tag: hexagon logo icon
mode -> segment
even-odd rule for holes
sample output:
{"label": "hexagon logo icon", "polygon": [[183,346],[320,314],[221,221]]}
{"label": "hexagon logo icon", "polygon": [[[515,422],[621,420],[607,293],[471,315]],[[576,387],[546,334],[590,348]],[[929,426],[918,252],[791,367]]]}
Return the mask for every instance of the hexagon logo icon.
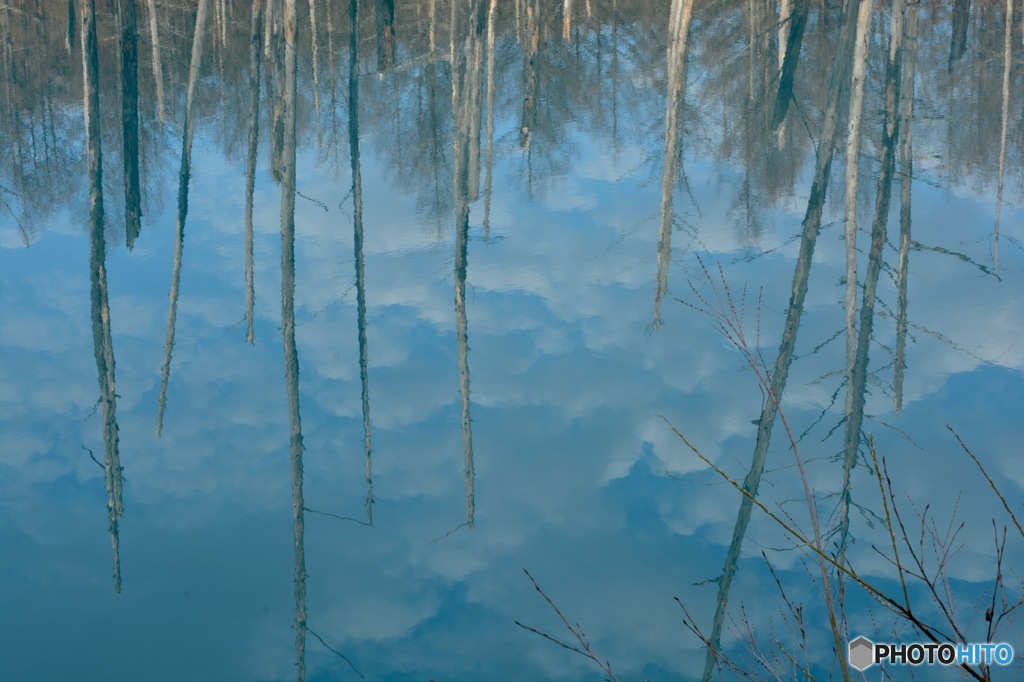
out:
{"label": "hexagon logo icon", "polygon": [[848,660],[850,665],[861,672],[874,664],[874,644],[869,640],[864,637],[860,636],[848,643]]}

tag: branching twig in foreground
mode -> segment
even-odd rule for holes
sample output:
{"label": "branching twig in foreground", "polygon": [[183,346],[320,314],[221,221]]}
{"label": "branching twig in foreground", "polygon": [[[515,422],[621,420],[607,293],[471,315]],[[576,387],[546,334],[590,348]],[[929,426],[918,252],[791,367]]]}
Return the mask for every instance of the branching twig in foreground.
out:
{"label": "branching twig in foreground", "polygon": [[552,636],[526,625],[517,620],[513,621],[520,627],[536,634],[557,644],[562,647],[579,654],[594,661],[608,677],[611,682],[619,682],[612,670],[610,662],[601,660],[593,650],[579,624],[573,626],[551,599],[542,589],[527,569],[523,569],[535,588],[547,602],[581,645],[582,649],[562,641]]}
{"label": "branching twig in foreground", "polygon": [[[910,603],[901,603],[879,588],[868,582],[844,562],[839,562],[793,526],[770,509],[761,501],[752,496],[741,484],[733,479],[699,450],[670,422],[662,417],[673,431],[696,456],[768,516],[800,544],[864,589],[881,604],[909,622],[925,637],[931,642],[938,643],[949,640],[937,628],[922,621],[914,611]],[[986,679],[978,670],[966,663],[961,663],[960,668],[969,676],[979,680]]]}

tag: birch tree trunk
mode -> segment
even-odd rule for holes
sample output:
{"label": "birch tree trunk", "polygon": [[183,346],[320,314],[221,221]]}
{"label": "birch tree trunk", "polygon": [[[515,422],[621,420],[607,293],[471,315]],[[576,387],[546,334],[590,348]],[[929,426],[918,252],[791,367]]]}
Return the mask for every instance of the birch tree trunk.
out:
{"label": "birch tree trunk", "polygon": [[152,68],[156,91],[158,114],[161,127],[166,117],[162,62],[159,38],[158,21],[155,0],[147,0],[147,4],[150,32]]}
{"label": "birch tree trunk", "polygon": [[139,167],[138,62],[136,15],[136,0],[118,0],[118,14],[120,26],[120,71],[122,99],[122,158],[125,199],[126,245],[131,250],[141,230],[141,205]]}
{"label": "birch tree trunk", "polygon": [[663,170],[659,236],[657,255],[657,279],[652,330],[656,331],[660,324],[660,306],[668,284],[668,273],[671,257],[671,238],[673,218],[673,198],[675,185],[678,175],[680,118],[686,91],[686,53],[689,30],[692,18],[693,0],[673,0],[670,13],[670,40],[667,55],[667,82]]}
{"label": "birch tree trunk", "polygon": [[246,169],[245,232],[246,328],[246,342],[254,344],[254,248],[253,207],[259,131],[259,112],[261,65],[260,41],[262,30],[262,2],[252,2],[250,41],[250,96],[248,150]]}
{"label": "birch tree trunk", "polygon": [[[750,468],[743,484],[746,493],[741,500],[734,531],[720,580],[717,604],[703,677],[703,682],[708,682],[713,677],[730,590],[738,569],[738,559],[750,520],[753,505],[751,498],[756,497],[765,466],[774,423],[782,401],[795,348],[806,297],[813,254],[820,229],[824,204],[829,182],[839,119],[838,110],[849,84],[860,0],[850,0],[844,9],[839,41],[834,57],[824,116],[815,162],[815,168],[807,208],[803,220],[799,251],[792,284],[792,293],[785,320],[781,342],[767,388],[768,396],[764,403],[758,423],[757,438]],[[835,623],[830,582],[823,580],[831,623]],[[820,536],[816,521],[812,516],[816,538]]]}
{"label": "birch tree trunk", "polygon": [[193,39],[186,102],[186,108],[179,176],[178,207],[174,259],[171,288],[169,294],[170,304],[159,398],[156,431],[157,439],[161,435],[166,404],[166,397],[171,368],[171,360],[175,334],[177,305],[179,293],[186,220],[187,216],[192,144],[194,127],[195,94],[202,58],[204,33],[209,0],[199,0]]}
{"label": "birch tree trunk", "polygon": [[993,256],[993,269],[998,269],[1001,207],[1004,183],[1004,175],[1007,141],[1009,105],[1010,75],[1012,63],[1012,50],[1013,0],[1006,0],[1006,15],[1005,19],[1002,91],[1001,127],[997,190],[996,211],[994,229]]}
{"label": "birch tree trunk", "polygon": [[298,682],[304,682],[306,676],[305,651],[307,628],[306,597],[306,569],[304,551],[304,482],[303,459],[304,448],[300,415],[299,390],[299,363],[296,343],[294,305],[295,293],[295,250],[296,144],[296,107],[297,31],[296,0],[283,0],[283,61],[282,124],[283,130],[281,198],[282,330],[290,428],[290,462],[292,493],[294,550],[295,642]]}
{"label": "birch tree trunk", "polygon": [[359,66],[358,43],[358,9],[356,0],[352,0],[350,8],[351,18],[348,100],[350,162],[352,178],[354,251],[356,274],[357,314],[363,423],[364,433],[364,466],[367,492],[366,505],[367,524],[373,525],[372,449],[368,375],[368,346],[366,326],[365,273],[363,246],[364,238],[358,118],[358,80]]}
{"label": "birch tree trunk", "polygon": [[899,109],[902,74],[905,0],[894,0],[892,7],[890,48],[885,73],[885,119],[881,139],[881,165],[876,194],[875,209],[861,311],[856,354],[848,388],[853,397],[846,416],[845,449],[843,464],[843,484],[840,503],[839,556],[841,562],[845,554],[849,531],[849,510],[852,497],[850,476],[856,462],[861,439],[869,349],[872,336],[877,283],[882,266],[897,145],[900,127]]}
{"label": "birch tree trunk", "polygon": [[104,471],[109,529],[111,538],[114,590],[119,593],[121,589],[121,574],[119,548],[119,521],[123,513],[122,488],[122,469],[119,456],[119,431],[116,419],[115,363],[113,352],[105,258],[104,218],[98,52],[95,11],[95,0],[82,0],[81,40],[83,63],[84,113],[89,183],[90,261],[90,293],[94,347],[103,416]]}
{"label": "birch tree trunk", "polygon": [[[479,168],[472,163],[474,151],[479,152],[479,121],[481,117],[481,81],[480,77],[484,0],[455,0],[453,7],[452,81],[454,126],[453,143],[456,243],[455,248],[455,291],[456,337],[458,348],[466,505],[466,525],[473,530],[475,521],[475,472],[470,409],[470,380],[468,360],[468,337],[465,294],[467,277],[469,210],[473,182],[470,176]],[[461,47],[455,47],[454,36],[464,36]],[[464,11],[456,12],[456,6],[460,6]],[[473,142],[474,135],[477,139],[475,146]]]}
{"label": "birch tree trunk", "polygon": [[899,255],[897,278],[897,315],[896,348],[894,363],[894,407],[897,414],[902,410],[906,347],[907,325],[907,299],[909,259],[911,236],[911,206],[913,174],[913,162],[912,129],[914,88],[918,43],[918,4],[908,5],[905,27],[905,50],[900,100],[900,177],[901,199]]}
{"label": "birch tree trunk", "polygon": [[860,148],[860,131],[869,30],[873,8],[873,0],[862,0],[858,16],[857,35],[854,55],[846,151],[845,198],[844,203],[845,217],[846,267],[846,302],[847,414],[852,410],[853,393],[852,388],[852,375],[856,343],[857,266],[856,235],[857,226],[856,211]]}

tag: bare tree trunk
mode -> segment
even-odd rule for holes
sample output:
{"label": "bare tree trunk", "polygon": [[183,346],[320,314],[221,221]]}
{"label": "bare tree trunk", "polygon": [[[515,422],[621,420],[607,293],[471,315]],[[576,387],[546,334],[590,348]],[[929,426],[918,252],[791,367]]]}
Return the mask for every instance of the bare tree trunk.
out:
{"label": "bare tree trunk", "polygon": [[136,0],[118,0],[118,15],[120,26],[120,55],[122,103],[122,134],[123,146],[122,156],[125,198],[126,244],[129,249],[133,248],[134,242],[141,230],[141,206],[139,168],[138,64],[136,24]]}
{"label": "bare tree trunk", "polygon": [[436,49],[436,4],[437,0],[429,0],[428,10],[429,18],[429,43],[430,53],[433,54]]}
{"label": "bare tree trunk", "polygon": [[857,31],[853,66],[846,152],[845,197],[846,291],[847,413],[851,411],[854,394],[852,390],[852,373],[856,346],[857,260],[856,243],[857,239],[856,230],[857,187],[860,151],[860,132],[868,42],[874,0],[862,0],[858,16]]}
{"label": "bare tree trunk", "polygon": [[692,18],[693,0],[673,0],[670,15],[670,40],[667,53],[667,86],[661,207],[661,217],[657,255],[657,282],[652,329],[656,331],[660,324],[660,306],[668,285],[668,273],[671,257],[671,241],[673,217],[673,195],[678,172],[677,164],[680,157],[679,133],[681,125],[680,116],[685,98],[686,86],[686,54],[689,30]]}
{"label": "bare tree trunk", "polygon": [[[271,59],[272,44],[271,43],[274,32],[275,26],[279,21],[277,7],[281,0],[265,0],[264,15],[264,53],[267,60]],[[255,2],[261,1],[259,0],[252,0]]]}
{"label": "bare tree trunk", "polygon": [[394,21],[395,7],[394,0],[376,0],[376,10],[375,14],[377,37],[377,66],[378,72],[383,73],[393,64],[395,57],[395,36]]}
{"label": "bare tree trunk", "polygon": [[[885,120],[881,141],[881,167],[878,181],[875,210],[858,333],[857,349],[848,389],[852,394],[851,410],[846,414],[845,449],[843,467],[843,484],[840,503],[839,556],[842,561],[848,539],[849,525],[849,510],[851,498],[850,477],[857,458],[861,437],[869,348],[872,335],[877,282],[882,266],[893,177],[895,170],[896,146],[899,138],[900,120],[899,109],[902,71],[905,1],[894,0],[892,10],[890,50],[886,67],[885,98]],[[916,11],[916,4],[911,11]]]}
{"label": "bare tree trunk", "polygon": [[913,178],[913,157],[912,132],[914,87],[918,44],[918,4],[912,3],[908,7],[905,29],[905,50],[900,100],[900,176],[901,198],[899,256],[897,279],[897,320],[894,380],[894,406],[897,414],[902,410],[904,373],[906,363],[907,298],[909,259],[911,236],[911,194]]}
{"label": "bare tree trunk", "polygon": [[281,183],[283,175],[283,151],[285,131],[284,110],[285,105],[284,101],[287,77],[284,56],[286,51],[283,44],[282,8],[280,4],[283,0],[273,0],[274,13],[272,22],[270,15],[266,15],[263,21],[273,23],[269,36],[271,48],[269,58],[273,71],[273,88],[271,116],[271,175],[274,182]]}
{"label": "bare tree trunk", "polygon": [[183,134],[181,164],[179,175],[178,208],[174,259],[171,288],[169,294],[170,304],[163,366],[156,429],[156,438],[161,436],[166,402],[166,394],[170,376],[172,351],[174,343],[177,306],[179,292],[187,210],[194,122],[195,94],[202,58],[204,30],[209,0],[199,0],[193,39],[186,104],[185,120]]}
{"label": "bare tree trunk", "polygon": [[349,141],[352,178],[354,249],[356,274],[357,314],[364,441],[364,458],[367,493],[366,502],[367,523],[373,524],[372,448],[368,376],[368,347],[366,327],[365,272],[363,246],[364,238],[358,117],[358,77],[359,67],[358,44],[358,0],[352,0],[350,6],[351,19],[348,99],[349,111]]}
{"label": "bare tree trunk", "polygon": [[454,128],[453,139],[456,244],[455,249],[455,291],[456,333],[459,360],[462,433],[465,465],[466,523],[471,530],[474,526],[475,512],[475,476],[470,409],[470,382],[468,360],[468,338],[465,295],[468,251],[469,205],[471,194],[473,163],[473,136],[477,137],[476,150],[478,154],[479,121],[481,116],[481,83],[480,74],[484,9],[483,0],[455,0],[456,5],[463,5],[463,12],[457,12],[453,5],[453,35],[465,36],[460,50],[452,46],[452,75]]}
{"label": "bare tree trunk", "polygon": [[791,18],[793,6],[793,0],[780,0],[779,11],[778,38],[778,73],[780,78],[785,59],[788,40],[791,24]]}
{"label": "bare tree trunk", "polygon": [[295,295],[295,251],[296,143],[296,73],[297,31],[296,0],[284,0],[283,12],[284,54],[283,63],[284,77],[282,103],[283,138],[281,199],[282,281],[282,329],[290,427],[290,464],[292,483],[293,528],[295,553],[294,560],[296,653],[298,682],[304,682],[306,674],[305,661],[305,645],[307,629],[306,600],[306,571],[304,549],[303,441],[299,406],[299,365],[295,333],[294,299]]}
{"label": "bare tree trunk", "polygon": [[335,164],[337,164],[338,134],[337,98],[336,94],[337,84],[336,70],[334,62],[333,35],[334,35],[333,16],[333,8],[332,4],[328,4],[326,13],[327,21],[327,33],[329,61],[330,66],[329,73],[331,137],[329,145],[335,155]]}
{"label": "bare tree trunk", "polygon": [[250,43],[250,99],[248,149],[246,173],[245,227],[246,328],[246,342],[254,344],[254,250],[253,207],[259,132],[259,110],[261,67],[261,58],[260,41],[262,30],[262,3],[257,1],[252,4]]}
{"label": "bare tree trunk", "polygon": [[69,56],[76,41],[76,15],[74,6],[75,0],[68,0],[67,11],[67,23],[65,35],[65,46]]}
{"label": "bare tree trunk", "polygon": [[1000,221],[1004,179],[1004,175],[1007,141],[1009,105],[1010,75],[1012,63],[1012,50],[1013,0],[1006,0],[1006,15],[1005,19],[1002,94],[1000,152],[999,159],[996,210],[994,229],[993,258],[993,269],[998,269],[999,251]]}
{"label": "bare tree trunk", "polygon": [[954,0],[952,15],[952,31],[949,57],[948,62],[948,72],[952,74],[954,63],[960,59],[966,50],[966,45],[970,14],[971,0]]}
{"label": "bare tree trunk", "polygon": [[226,47],[226,26],[225,5],[224,0],[217,0],[214,9],[215,24],[214,29],[214,47],[216,48],[218,81],[220,100],[220,111],[225,113],[226,109],[225,97],[226,83],[223,66],[224,60],[224,54]]}
{"label": "bare tree trunk", "polygon": [[[322,145],[319,116],[320,112],[319,89],[318,41],[318,34],[316,20],[316,0],[309,0],[310,12],[311,37],[312,53],[312,64],[314,88],[314,102],[317,119],[318,141]],[[331,10],[328,5],[328,12]],[[333,53],[331,57],[333,60]]]}
{"label": "bare tree trunk", "polygon": [[166,114],[162,65],[160,50],[158,23],[155,0],[147,0],[150,32],[152,68],[156,91],[158,114],[161,127],[165,120]]}
{"label": "bare tree trunk", "polygon": [[803,36],[806,22],[809,11],[809,0],[792,0],[793,4],[790,16],[790,25],[787,35],[787,43],[780,78],[772,121],[772,130],[778,130],[785,119],[792,96],[795,74],[800,56]]}
{"label": "bare tree trunk", "polygon": [[490,216],[493,163],[494,113],[494,94],[495,48],[495,29],[494,25],[497,0],[490,0],[489,5],[487,24],[487,130],[485,194],[483,224],[485,243],[489,243],[490,227]]}
{"label": "bare tree trunk", "polygon": [[[829,85],[825,113],[816,158],[814,175],[804,219],[797,262],[792,283],[792,293],[777,357],[770,375],[770,390],[760,415],[755,449],[750,468],[742,486],[747,494],[741,500],[733,535],[719,583],[718,599],[703,678],[707,682],[713,675],[730,590],[737,571],[740,552],[750,520],[753,505],[751,498],[756,497],[765,465],[774,422],[780,407],[794,353],[808,287],[810,269],[828,187],[839,121],[839,105],[843,101],[850,78],[860,0],[850,0],[845,7]],[[825,580],[826,600],[832,618],[833,602],[829,584]]]}
{"label": "bare tree trunk", "polygon": [[567,43],[571,43],[571,27],[572,5],[572,0],[563,0],[563,40]]}
{"label": "bare tree trunk", "polygon": [[612,74],[611,78],[612,88],[612,143],[613,153],[617,153],[619,148],[617,99],[618,87],[618,63],[619,53],[617,0],[612,0],[612,27],[611,31],[612,47]]}
{"label": "bare tree trunk", "polygon": [[539,104],[539,77],[537,60],[540,34],[541,14],[543,3],[539,0],[527,0],[525,24],[526,43],[523,47],[524,63],[523,75],[524,81],[524,91],[519,141],[520,148],[525,150],[529,148],[537,117],[537,108]]}
{"label": "bare tree trunk", "polygon": [[82,0],[81,42],[83,59],[84,111],[89,182],[90,232],[90,279],[93,341],[103,413],[104,471],[109,529],[112,547],[114,590],[119,593],[121,589],[121,577],[119,547],[119,521],[123,513],[122,488],[122,469],[119,456],[119,433],[116,417],[115,362],[113,351],[105,259],[104,211],[102,185],[101,119],[99,106],[98,55],[95,10],[95,0]]}

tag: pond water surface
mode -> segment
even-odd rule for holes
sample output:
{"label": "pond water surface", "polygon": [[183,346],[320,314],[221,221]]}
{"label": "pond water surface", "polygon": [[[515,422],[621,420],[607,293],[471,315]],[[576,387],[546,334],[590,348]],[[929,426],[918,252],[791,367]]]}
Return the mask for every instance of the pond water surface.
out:
{"label": "pond water surface", "polygon": [[[1006,611],[1021,597],[1024,410],[1024,49],[1020,9],[1000,3],[908,4],[587,0],[433,0],[368,2],[49,0],[0,7],[0,307],[0,680],[601,680],[695,680],[704,675],[782,679],[860,676],[838,656],[826,605],[833,603],[844,658],[847,639],[1008,642],[1024,655],[1024,632]],[[912,610],[924,631],[879,601],[835,564]],[[717,673],[688,621],[729,657]],[[710,467],[709,463],[759,499],[761,510]],[[1017,680],[1024,670],[1018,659],[994,677]],[[929,669],[926,678],[960,679],[962,670]],[[965,449],[969,447],[1004,498],[1009,512]],[[581,649],[574,653],[529,628]]]}

